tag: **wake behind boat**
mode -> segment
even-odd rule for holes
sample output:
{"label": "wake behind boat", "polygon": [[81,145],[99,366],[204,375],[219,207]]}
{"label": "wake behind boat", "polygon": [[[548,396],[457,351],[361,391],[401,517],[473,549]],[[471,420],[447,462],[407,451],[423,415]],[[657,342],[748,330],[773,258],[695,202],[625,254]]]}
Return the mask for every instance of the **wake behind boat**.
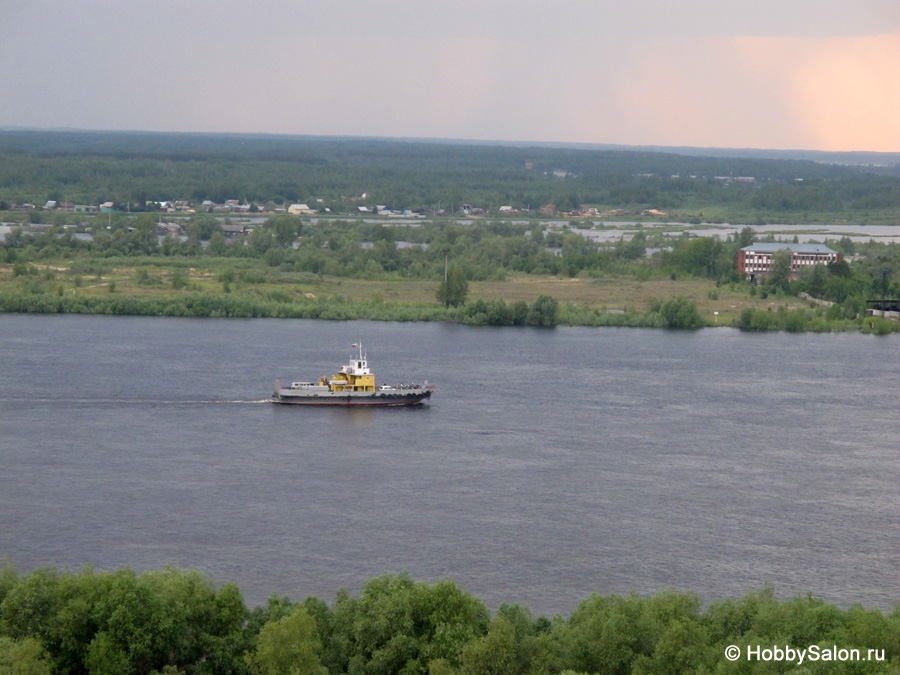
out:
{"label": "wake behind boat", "polygon": [[299,405],[356,406],[400,406],[419,405],[431,397],[434,385],[405,384],[376,386],[374,374],[370,368],[361,343],[352,346],[357,352],[347,365],[342,366],[338,372],[330,378],[323,376],[316,382],[292,382],[289,387],[282,387],[281,382],[276,379],[271,401],[275,403]]}

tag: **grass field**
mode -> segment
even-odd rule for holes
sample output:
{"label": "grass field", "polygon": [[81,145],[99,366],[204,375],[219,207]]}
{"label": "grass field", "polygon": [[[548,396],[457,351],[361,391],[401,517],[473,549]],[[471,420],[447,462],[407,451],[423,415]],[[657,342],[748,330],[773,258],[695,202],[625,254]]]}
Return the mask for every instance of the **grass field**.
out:
{"label": "grass field", "polygon": [[[113,293],[124,296],[165,298],[196,291],[217,294],[241,290],[265,296],[276,295],[285,300],[305,298],[363,300],[385,303],[413,303],[436,304],[437,282],[416,280],[369,280],[319,276],[303,273],[256,272],[248,277],[238,273],[226,284],[214,268],[148,265],[108,267],[97,273],[78,274],[65,262],[49,265],[31,265],[31,274],[14,277],[11,266],[0,266],[0,290],[18,288],[29,283],[36,283],[58,293],[91,296]],[[717,287],[713,281],[702,279],[673,280],[668,278],[653,278],[643,281],[628,277],[609,277],[599,279],[517,275],[502,281],[470,282],[469,301],[501,299],[509,303],[521,300],[531,303],[540,295],[550,295],[559,301],[593,309],[646,311],[654,300],[664,301],[681,295],[695,302],[702,316],[710,323],[729,325],[745,307],[772,309],[785,305],[790,309],[804,306],[804,302],[792,297],[780,298],[751,295],[747,286],[740,284]]]}

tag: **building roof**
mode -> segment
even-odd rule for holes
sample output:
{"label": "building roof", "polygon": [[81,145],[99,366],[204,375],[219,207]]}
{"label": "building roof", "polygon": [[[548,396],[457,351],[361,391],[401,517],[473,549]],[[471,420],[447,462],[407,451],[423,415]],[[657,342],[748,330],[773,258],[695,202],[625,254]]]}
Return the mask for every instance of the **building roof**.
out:
{"label": "building roof", "polygon": [[834,254],[837,252],[822,244],[806,244],[779,242],[760,242],[742,248],[741,251],[760,253],[773,253],[782,250],[786,250],[794,253],[819,254]]}

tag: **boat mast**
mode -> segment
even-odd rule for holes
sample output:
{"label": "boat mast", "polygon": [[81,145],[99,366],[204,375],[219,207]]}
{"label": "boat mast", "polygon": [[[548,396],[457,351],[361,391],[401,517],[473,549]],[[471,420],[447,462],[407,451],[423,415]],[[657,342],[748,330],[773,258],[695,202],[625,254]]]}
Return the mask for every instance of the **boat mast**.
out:
{"label": "boat mast", "polygon": [[357,360],[365,360],[366,358],[363,348],[363,344],[360,340],[352,345],[352,347],[358,349]]}

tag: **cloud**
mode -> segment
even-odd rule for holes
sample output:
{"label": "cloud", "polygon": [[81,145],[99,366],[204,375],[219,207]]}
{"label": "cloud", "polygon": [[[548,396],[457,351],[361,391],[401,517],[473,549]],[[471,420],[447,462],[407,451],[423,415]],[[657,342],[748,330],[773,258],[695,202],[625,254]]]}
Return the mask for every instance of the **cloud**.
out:
{"label": "cloud", "polygon": [[828,150],[900,151],[900,118],[896,113],[900,108],[900,32],[890,34],[862,37],[839,37],[812,39],[792,38],[742,38],[735,41],[735,46],[742,59],[746,72],[776,84],[780,93],[777,114],[782,116],[791,133],[804,147]]}
{"label": "cloud", "polygon": [[804,50],[795,67],[791,68],[792,83],[790,101],[794,119],[802,121],[810,146],[826,150],[879,150],[900,151],[900,39],[899,33],[867,38],[835,38],[817,41]]}
{"label": "cloud", "polygon": [[815,38],[779,37],[745,37],[686,40],[674,39],[646,42],[634,48],[629,63],[618,76],[616,98],[623,110],[623,127],[630,135],[655,144],[843,150],[900,151],[900,59],[900,33],[879,36]]}

